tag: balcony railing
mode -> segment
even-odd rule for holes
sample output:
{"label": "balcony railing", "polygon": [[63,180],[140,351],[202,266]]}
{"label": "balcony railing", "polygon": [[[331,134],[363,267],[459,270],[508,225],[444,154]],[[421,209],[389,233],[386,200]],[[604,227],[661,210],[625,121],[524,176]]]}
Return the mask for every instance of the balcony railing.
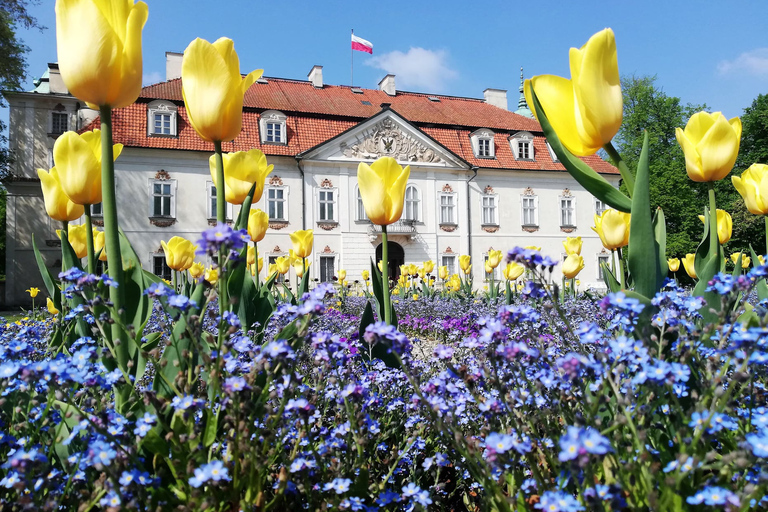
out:
{"label": "balcony railing", "polygon": [[[387,233],[389,234],[413,236],[416,232],[415,221],[407,219],[400,219],[400,220],[392,224],[387,227]],[[373,236],[380,235],[382,232],[381,226],[372,223],[368,228],[368,233]]]}

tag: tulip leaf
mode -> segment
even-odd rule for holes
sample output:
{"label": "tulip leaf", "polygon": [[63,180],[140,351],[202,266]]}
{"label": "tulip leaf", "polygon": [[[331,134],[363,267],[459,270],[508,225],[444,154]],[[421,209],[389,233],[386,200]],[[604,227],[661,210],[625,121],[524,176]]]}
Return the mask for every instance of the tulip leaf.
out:
{"label": "tulip leaf", "polygon": [[[768,298],[768,284],[766,284],[766,280],[767,279],[763,278],[758,280],[756,287],[758,298],[761,301]],[[750,250],[752,261],[753,268],[758,268],[756,267],[761,266],[760,261],[758,256],[750,244]]]}
{"label": "tulip leaf", "polygon": [[669,272],[668,262],[666,256],[666,241],[667,237],[666,232],[666,224],[664,212],[659,206],[655,213],[653,220],[654,237],[658,247],[659,260],[662,282]]}
{"label": "tulip leaf", "polygon": [[636,180],[632,202],[632,212],[630,220],[628,263],[628,269],[633,278],[635,291],[644,297],[653,297],[660,288],[663,281],[659,259],[659,246],[656,242],[650,204],[649,166],[648,145],[649,138],[647,130],[644,135],[644,141],[638,164]]}
{"label": "tulip leaf", "polygon": [[734,268],[732,272],[732,276],[737,278],[738,277],[742,274],[742,265],[743,253],[739,252],[736,262],[734,262]]}
{"label": "tulip leaf", "polygon": [[256,183],[254,183],[244,201],[241,206],[238,218],[235,224],[235,229],[238,230],[247,228],[248,221],[250,213],[253,197],[255,193],[256,187]]}
{"label": "tulip leaf", "polygon": [[380,321],[384,321],[383,306],[383,300],[382,275],[372,258],[371,261],[371,277],[373,293],[377,303],[377,313]]}
{"label": "tulip leaf", "polygon": [[61,310],[61,294],[55,278],[50,270],[47,266],[37,246],[34,233],[32,235],[32,244],[35,257],[40,273],[47,291],[57,309]]}
{"label": "tulip leaf", "polygon": [[562,164],[575,180],[594,196],[619,211],[630,212],[633,204],[630,199],[595,171],[579,158],[575,156],[563,146],[551,125],[534,91],[531,89],[532,106],[535,110],[543,131],[552,149]]}
{"label": "tulip leaf", "polygon": [[144,276],[144,271],[141,265],[141,261],[124,233],[119,230],[121,259],[124,273],[123,285],[125,320],[135,328],[135,338],[129,337],[127,341],[130,358],[135,362],[137,358],[141,358],[141,351],[136,340],[141,338],[143,329],[151,314],[151,307],[148,296],[143,293],[146,287]]}
{"label": "tulip leaf", "polygon": [[616,278],[606,263],[602,263],[601,266],[605,282],[610,292],[615,293],[621,291],[621,287],[620,283]]}
{"label": "tulip leaf", "polygon": [[307,268],[303,275],[301,279],[299,288],[298,292],[298,296],[300,300],[303,298],[304,294],[308,293],[309,289],[309,269]]}
{"label": "tulip leaf", "polygon": [[[255,286],[246,265],[241,264],[229,270],[229,276],[227,282],[227,288],[229,299],[235,301],[235,311],[239,319],[244,330],[246,331],[250,328],[254,321],[254,302],[250,300],[255,292]],[[247,247],[243,247],[240,252],[238,261],[245,262],[247,254]]]}
{"label": "tulip leaf", "polygon": [[506,280],[505,285],[505,301],[506,305],[511,305],[512,303],[512,294],[510,282],[509,280]]}

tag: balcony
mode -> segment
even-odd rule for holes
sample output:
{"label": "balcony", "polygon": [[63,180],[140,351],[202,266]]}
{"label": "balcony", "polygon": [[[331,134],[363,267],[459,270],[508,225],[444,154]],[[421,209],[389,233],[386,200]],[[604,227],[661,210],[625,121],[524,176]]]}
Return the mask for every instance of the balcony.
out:
{"label": "balcony", "polygon": [[[388,235],[405,235],[412,239],[416,232],[415,225],[416,221],[407,219],[402,219],[386,227]],[[368,228],[368,233],[371,238],[374,238],[382,234],[382,226],[371,224]]]}

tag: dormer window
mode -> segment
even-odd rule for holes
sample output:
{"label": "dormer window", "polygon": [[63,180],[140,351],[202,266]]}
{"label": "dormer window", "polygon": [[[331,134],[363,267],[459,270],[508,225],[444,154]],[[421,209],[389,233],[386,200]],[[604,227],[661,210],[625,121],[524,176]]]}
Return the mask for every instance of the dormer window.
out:
{"label": "dormer window", "polygon": [[474,132],[470,135],[475,156],[478,158],[495,158],[494,134],[491,130],[485,129],[481,129]]}
{"label": "dormer window", "polygon": [[148,109],[148,134],[152,136],[160,136],[173,137],[177,136],[177,117],[178,109],[176,105],[169,101],[161,101],[149,102]]}
{"label": "dormer window", "polygon": [[528,132],[517,132],[509,138],[510,145],[516,160],[534,160],[534,150],[533,141],[534,139],[532,134]]}
{"label": "dormer window", "polygon": [[270,110],[262,113],[260,119],[261,142],[272,144],[287,144],[286,123],[286,115],[278,111]]}

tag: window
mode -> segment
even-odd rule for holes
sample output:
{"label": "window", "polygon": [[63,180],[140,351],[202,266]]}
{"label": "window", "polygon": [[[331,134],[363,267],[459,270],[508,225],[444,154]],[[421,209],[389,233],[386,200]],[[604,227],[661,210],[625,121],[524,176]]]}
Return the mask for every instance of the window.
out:
{"label": "window", "polygon": [[456,255],[443,255],[441,258],[441,266],[447,266],[448,275],[450,276],[457,273],[456,262]]}
{"label": "window", "polygon": [[602,215],[604,211],[608,209],[606,203],[596,198],[595,199],[595,212],[598,216]]}
{"label": "window", "polygon": [[[217,192],[216,188],[213,184],[213,182],[207,182],[208,197],[207,206],[207,213],[208,219],[217,219]],[[233,207],[230,203],[226,203],[225,215],[226,220],[231,220],[233,217]]]}
{"label": "window", "polygon": [[369,220],[367,216],[359,188],[358,186],[356,189],[357,204],[356,213],[356,221],[364,221],[368,222]]}
{"label": "window", "polygon": [[510,137],[510,142],[511,148],[517,160],[534,160],[534,150],[533,143],[534,139],[532,134],[528,132],[519,132]]}
{"label": "window", "polygon": [[175,192],[176,184],[175,180],[152,180],[150,183],[151,190],[150,205],[150,216],[155,217],[175,217]]}
{"label": "window", "polygon": [[482,197],[482,225],[494,225],[498,224],[497,212],[496,195],[484,194]]}
{"label": "window", "polygon": [[575,209],[574,207],[575,199],[571,197],[560,197],[560,223],[561,227],[570,227],[575,226]]}
{"label": "window", "polygon": [[521,201],[522,205],[522,222],[523,226],[538,226],[537,205],[537,196],[523,196]]}
{"label": "window", "polygon": [[51,134],[60,135],[69,130],[69,114],[66,112],[55,111],[51,113]]}
{"label": "window", "polygon": [[[275,278],[275,283],[284,283],[286,279],[285,276],[288,274],[282,274],[278,273],[276,279]],[[278,256],[269,256],[268,261],[268,268],[269,270],[269,266],[276,264]],[[268,277],[272,276],[271,275],[271,274],[267,276]]]}
{"label": "window", "polygon": [[287,116],[280,111],[269,110],[262,113],[260,117],[260,125],[261,139],[262,143],[283,144],[287,144],[286,123]]}
{"label": "window", "polygon": [[153,257],[153,273],[157,276],[163,279],[170,281],[172,278],[172,269],[167,265],[166,258],[164,254],[154,254]]}
{"label": "window", "polygon": [[177,106],[169,101],[159,100],[149,103],[148,108],[148,134],[155,136],[177,136]]}
{"label": "window", "polygon": [[102,203],[97,203],[99,204],[95,204],[91,205],[91,216],[94,217],[101,217],[103,216],[103,212]]}
{"label": "window", "polygon": [[335,274],[335,256],[320,256],[320,282],[332,282],[333,278]]}
{"label": "window", "polygon": [[599,254],[597,259],[598,263],[598,270],[597,274],[599,280],[604,282],[606,281],[603,266],[603,264],[610,268],[610,254]]}
{"label": "window", "polygon": [[269,187],[267,190],[267,211],[269,220],[285,220],[286,218],[285,206],[286,200],[284,188]]}
{"label": "window", "polygon": [[420,221],[420,195],[418,189],[413,185],[408,185],[406,189],[405,200],[405,220],[416,222]]}
{"label": "window", "polygon": [[[499,279],[499,269],[501,265],[500,265],[493,269],[491,273],[485,272],[484,270],[485,279],[486,281],[490,281],[493,276],[493,281],[498,281]],[[485,254],[484,257],[483,263],[484,263],[483,267],[485,270],[485,262],[487,262],[489,258],[488,254]]]}
{"label": "window", "polygon": [[319,193],[318,204],[319,212],[318,219],[321,221],[335,221],[335,201],[334,197],[335,195],[333,190],[320,190]]}
{"label": "window", "polygon": [[494,158],[495,154],[494,139],[494,134],[491,130],[485,129],[481,129],[472,133],[470,136],[475,156],[479,158]]}
{"label": "window", "polygon": [[440,213],[440,224],[456,225],[456,195],[452,193],[439,193]]}

